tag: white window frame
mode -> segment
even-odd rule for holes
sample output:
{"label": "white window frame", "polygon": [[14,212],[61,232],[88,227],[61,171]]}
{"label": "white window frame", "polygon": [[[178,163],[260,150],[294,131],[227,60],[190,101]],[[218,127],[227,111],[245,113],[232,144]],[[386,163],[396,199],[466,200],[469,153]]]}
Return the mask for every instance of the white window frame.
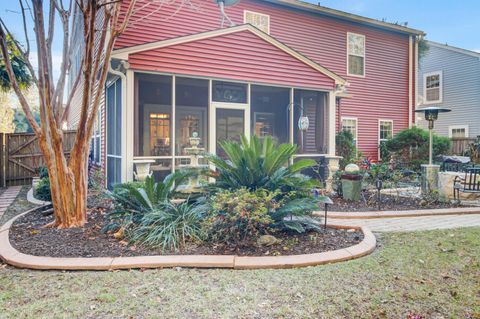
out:
{"label": "white window frame", "polygon": [[465,138],[469,138],[469,125],[452,125],[454,126],[449,126],[448,129],[449,138],[453,138],[453,130],[456,129],[464,129],[465,131]]}
{"label": "white window frame", "polygon": [[[347,32],[346,41],[346,57],[347,75],[355,77],[364,78],[366,77],[366,37],[365,35],[352,32]],[[363,55],[359,55],[353,54],[352,55],[356,56],[363,57],[363,75],[353,74],[352,75],[349,71],[349,56],[351,55],[349,52],[349,36],[352,35],[358,36],[363,38],[364,42],[364,53]]]}
{"label": "white window frame", "polygon": [[[270,34],[270,15],[257,12],[248,10],[244,10],[244,16],[243,20],[244,24],[247,24],[247,13],[249,13],[261,16],[267,17],[268,22],[266,34]],[[266,32],[265,31],[254,25],[250,23],[248,23],[260,30],[264,32]]]}
{"label": "white window frame", "polygon": [[384,122],[391,123],[392,131],[392,136],[393,138],[394,126],[394,121],[389,119],[379,119],[378,122],[378,137],[379,145],[381,141],[385,141],[389,139],[381,139],[381,126],[382,122]]}
{"label": "white window frame", "polygon": [[351,120],[355,121],[355,140],[354,138],[355,143],[355,147],[358,147],[358,118],[356,117],[343,117],[342,115],[341,120],[341,130],[343,130],[343,121],[346,120]]}
{"label": "white window frame", "polygon": [[[443,71],[433,71],[435,72],[424,73],[423,78],[423,94],[424,98],[423,99],[424,104],[435,104],[442,103],[443,101]],[[439,100],[429,101],[427,99],[427,77],[434,76],[439,74]]]}

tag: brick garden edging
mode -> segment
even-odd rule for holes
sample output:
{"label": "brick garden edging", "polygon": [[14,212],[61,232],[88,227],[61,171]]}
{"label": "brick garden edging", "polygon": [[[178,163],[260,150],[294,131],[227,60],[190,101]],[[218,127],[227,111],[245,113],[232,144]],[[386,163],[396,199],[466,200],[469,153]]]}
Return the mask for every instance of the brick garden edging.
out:
{"label": "brick garden edging", "polygon": [[32,187],[27,193],[27,201],[33,204],[38,205],[48,205],[52,203],[48,201],[45,201],[38,199],[34,197],[34,188]]}
{"label": "brick garden edging", "polygon": [[3,225],[0,229],[0,258],[10,265],[23,268],[46,270],[109,270],[118,269],[183,267],[206,268],[252,269],[269,268],[290,268],[312,266],[343,261],[358,258],[369,254],[376,249],[376,238],[368,228],[359,226],[346,226],[328,225],[332,227],[347,229],[360,229],[364,235],[364,239],[358,244],[347,248],[319,253],[284,256],[260,256],[256,257],[228,255],[183,255],[161,256],[116,257],[72,258],[45,257],[23,254],[12,247],[9,240],[9,229],[16,219],[37,209],[36,208],[16,216]]}
{"label": "brick garden edging", "polygon": [[[458,208],[431,209],[415,210],[391,211],[386,211],[342,212],[338,212],[330,211],[326,214],[328,218],[337,219],[362,219],[385,218],[408,217],[434,216],[455,215],[480,214],[480,207],[463,207]],[[315,216],[324,217],[324,212],[319,211],[314,213]]]}

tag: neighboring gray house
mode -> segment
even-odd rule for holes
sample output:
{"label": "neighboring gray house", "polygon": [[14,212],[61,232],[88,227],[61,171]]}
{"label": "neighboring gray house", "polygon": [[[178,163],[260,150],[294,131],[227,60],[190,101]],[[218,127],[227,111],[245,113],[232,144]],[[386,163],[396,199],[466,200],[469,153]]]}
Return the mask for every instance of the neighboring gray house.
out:
{"label": "neighboring gray house", "polygon": [[[425,56],[420,60],[417,80],[418,90],[417,108],[434,105],[452,109],[451,113],[441,114],[435,124],[435,132],[440,135],[457,138],[469,137],[474,138],[480,134],[480,53],[433,42],[428,41],[429,49]],[[416,122],[419,127],[428,128],[428,123],[424,121],[420,114],[416,114]]]}

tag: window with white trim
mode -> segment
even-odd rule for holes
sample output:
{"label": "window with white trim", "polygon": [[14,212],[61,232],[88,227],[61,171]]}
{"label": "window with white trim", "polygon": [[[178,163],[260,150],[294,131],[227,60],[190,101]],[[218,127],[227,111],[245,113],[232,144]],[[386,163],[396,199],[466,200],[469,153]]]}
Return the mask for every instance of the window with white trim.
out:
{"label": "window with white trim", "polygon": [[244,12],[244,23],[247,23],[252,25],[264,32],[268,34],[270,33],[270,16],[268,15],[250,11],[246,10]]}
{"label": "window with white trim", "polygon": [[379,123],[379,140],[380,142],[389,140],[390,139],[393,137],[393,121],[389,120],[380,120]]}
{"label": "window with white trim", "polygon": [[342,130],[344,130],[348,131],[352,134],[354,141],[355,145],[357,145],[357,119],[355,118],[342,118]]}
{"label": "window with white trim", "polygon": [[365,36],[363,35],[348,32],[347,35],[347,74],[355,76],[365,76]]}
{"label": "window with white trim", "polygon": [[468,133],[468,125],[463,125],[459,126],[449,126],[449,137],[452,138],[468,138],[469,134]]}
{"label": "window with white trim", "polygon": [[442,103],[442,71],[438,71],[424,74],[424,101],[426,104],[433,103]]}

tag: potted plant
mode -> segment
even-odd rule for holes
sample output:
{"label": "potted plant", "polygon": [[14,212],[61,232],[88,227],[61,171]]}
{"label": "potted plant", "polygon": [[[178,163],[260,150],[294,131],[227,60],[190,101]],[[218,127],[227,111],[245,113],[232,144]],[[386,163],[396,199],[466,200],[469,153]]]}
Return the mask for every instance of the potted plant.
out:
{"label": "potted plant", "polygon": [[355,201],[359,201],[361,197],[362,183],[363,176],[362,175],[359,167],[355,164],[348,164],[345,168],[344,172],[341,176],[342,191],[342,195],[344,199]]}

